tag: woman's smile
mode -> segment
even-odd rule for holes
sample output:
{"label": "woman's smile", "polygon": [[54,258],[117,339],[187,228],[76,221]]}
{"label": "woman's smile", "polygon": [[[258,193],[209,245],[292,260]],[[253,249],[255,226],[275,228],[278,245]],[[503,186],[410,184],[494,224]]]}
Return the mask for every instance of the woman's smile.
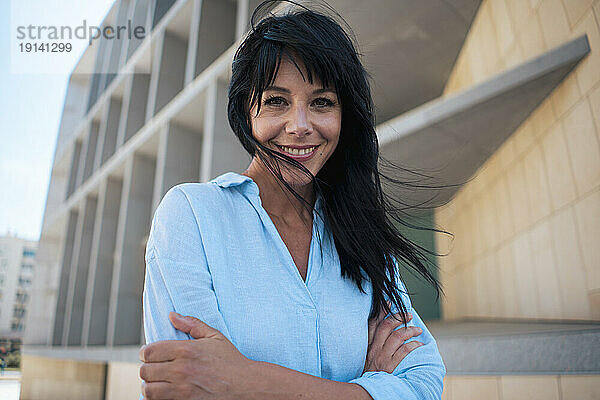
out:
{"label": "woman's smile", "polygon": [[310,159],[315,153],[319,145],[295,146],[275,145],[280,149],[288,156],[298,161],[306,161]]}

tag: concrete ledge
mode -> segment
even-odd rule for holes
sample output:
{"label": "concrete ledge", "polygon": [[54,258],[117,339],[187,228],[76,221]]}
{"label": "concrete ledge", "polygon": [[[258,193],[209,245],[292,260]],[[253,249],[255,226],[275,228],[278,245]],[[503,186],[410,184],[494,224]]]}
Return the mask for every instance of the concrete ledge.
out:
{"label": "concrete ledge", "polygon": [[119,346],[115,347],[97,346],[80,347],[76,346],[71,347],[59,346],[24,345],[21,350],[23,355],[69,360],[75,360],[89,362],[110,362],[115,361],[133,363],[140,363],[139,358],[139,351],[142,346]]}
{"label": "concrete ledge", "polygon": [[[429,321],[426,324],[436,339],[449,375],[527,375],[550,374],[558,375],[573,374],[600,374],[600,323],[572,323],[528,321],[518,322],[492,322],[468,320],[455,322]],[[117,346],[112,348],[103,346],[73,347],[60,347],[25,345],[22,349],[23,355],[88,362],[121,362],[139,364],[139,346]]]}
{"label": "concrete ledge", "polygon": [[502,322],[430,322],[426,324],[436,339],[446,366],[448,375],[537,375],[600,374],[600,324],[545,323],[527,322],[518,323]]}
{"label": "concrete ledge", "polygon": [[428,206],[439,206],[451,198],[454,194],[526,119],[568,74],[584,56],[590,52],[589,42],[584,35],[492,78],[460,92],[431,101],[411,111],[377,126],[377,132],[382,155],[385,159],[434,176],[434,182],[421,182],[429,185],[454,185],[438,189],[415,191],[412,186],[399,193],[389,193],[416,204],[430,199],[433,195],[437,195],[436,201]]}

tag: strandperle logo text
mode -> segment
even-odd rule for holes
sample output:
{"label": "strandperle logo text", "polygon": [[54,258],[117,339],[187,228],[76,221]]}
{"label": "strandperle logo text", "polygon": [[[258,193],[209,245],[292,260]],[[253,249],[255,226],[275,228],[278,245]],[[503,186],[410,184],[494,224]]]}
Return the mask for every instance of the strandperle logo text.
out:
{"label": "strandperle logo text", "polygon": [[87,21],[83,20],[82,24],[75,27],[67,26],[59,26],[31,25],[25,26],[21,25],[16,28],[17,32],[17,39],[22,40],[63,40],[76,38],[79,39],[87,39],[90,46],[94,40],[103,37],[107,39],[144,39],[146,34],[144,26],[132,26],[131,20],[128,20],[126,25],[112,26],[109,25],[102,27],[91,25],[87,26]]}

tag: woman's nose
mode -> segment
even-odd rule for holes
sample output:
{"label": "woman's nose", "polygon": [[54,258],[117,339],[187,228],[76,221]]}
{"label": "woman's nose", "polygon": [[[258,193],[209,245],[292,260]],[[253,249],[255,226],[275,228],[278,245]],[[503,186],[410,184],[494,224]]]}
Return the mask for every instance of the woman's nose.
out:
{"label": "woman's nose", "polygon": [[312,127],[308,111],[304,106],[296,106],[291,109],[289,114],[289,118],[287,122],[286,129],[287,133],[300,135],[309,134],[312,132]]}

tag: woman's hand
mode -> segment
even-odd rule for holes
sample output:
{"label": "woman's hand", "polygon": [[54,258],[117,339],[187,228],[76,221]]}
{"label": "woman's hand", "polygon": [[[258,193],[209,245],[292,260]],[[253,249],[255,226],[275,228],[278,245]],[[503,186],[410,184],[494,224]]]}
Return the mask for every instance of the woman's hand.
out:
{"label": "woman's hand", "polygon": [[[384,320],[386,313],[382,310],[376,318],[369,320],[368,327],[368,335],[369,341],[363,373],[367,371],[384,371],[390,373],[395,369],[408,353],[424,344],[417,341],[405,342],[411,338],[420,335],[422,332],[421,328],[415,327],[409,327],[393,330],[404,323],[397,321],[392,315]],[[407,314],[407,322],[412,319],[412,313]],[[401,313],[395,315],[400,319]]]}
{"label": "woman's hand", "polygon": [[168,316],[175,328],[191,335],[196,340],[181,340],[159,341],[143,346],[140,352],[140,359],[143,363],[140,369],[140,377],[146,382],[142,382],[142,393],[145,399],[197,399],[234,398],[248,389],[247,385],[253,382],[254,362],[241,354],[238,350],[222,333],[193,317],[180,315],[173,312]]}

